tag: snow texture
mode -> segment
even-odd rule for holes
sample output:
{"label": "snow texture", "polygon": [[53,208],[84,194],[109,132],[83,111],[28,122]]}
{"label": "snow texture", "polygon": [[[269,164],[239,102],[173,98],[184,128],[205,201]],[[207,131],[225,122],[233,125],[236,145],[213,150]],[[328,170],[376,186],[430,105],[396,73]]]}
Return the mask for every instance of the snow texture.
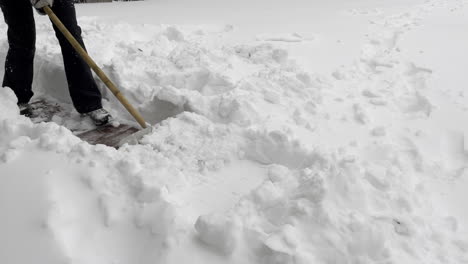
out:
{"label": "snow texture", "polygon": [[[0,231],[0,262],[12,264],[29,263],[113,264],[188,263],[298,263],[468,263],[467,219],[462,205],[467,193],[460,187],[458,203],[442,197],[439,192],[451,193],[455,185],[468,187],[466,127],[465,79],[447,88],[436,70],[449,66],[428,63],[408,51],[413,44],[405,42],[413,32],[428,30],[423,24],[468,14],[467,1],[428,1],[415,5],[406,4],[404,10],[355,8],[337,9],[342,20],[363,17],[368,31],[354,62],[338,65],[327,75],[308,69],[296,54],[301,45],[316,45],[327,37],[318,35],[258,33],[253,41],[232,42],[233,27],[228,25],[164,25],[131,23],[87,16],[79,18],[89,52],[154,128],[135,145],[127,144],[117,150],[101,145],[88,145],[70,131],[89,126],[89,120],[83,119],[70,107],[59,49],[49,21],[37,18],[37,46],[35,66],[35,98],[45,97],[62,105],[67,110],[51,122],[35,124],[19,114],[15,96],[10,89],[0,89]],[[105,107],[124,123],[136,124],[101,83]],[[5,58],[7,48],[6,25],[0,23],[0,57]],[[101,10],[119,8],[129,3],[96,4]],[[134,4],[138,7],[156,8],[157,1]]]}

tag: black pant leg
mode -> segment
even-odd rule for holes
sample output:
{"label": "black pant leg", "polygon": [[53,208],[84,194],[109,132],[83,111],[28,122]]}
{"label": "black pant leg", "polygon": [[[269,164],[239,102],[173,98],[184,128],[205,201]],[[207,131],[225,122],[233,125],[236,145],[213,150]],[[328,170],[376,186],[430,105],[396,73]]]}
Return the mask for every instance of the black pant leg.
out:
{"label": "black pant leg", "polygon": [[[98,109],[102,107],[101,100],[101,94],[95,82],[90,68],[86,63],[73,48],[68,41],[59,30],[59,29],[54,26],[57,38],[61,47],[64,63],[65,71],[72,100],[77,112],[84,113]],[[73,0],[55,0],[52,10],[82,46],[84,49],[85,46],[81,36],[81,29],[77,22],[75,9]]]}
{"label": "black pant leg", "polygon": [[18,99],[18,103],[27,103],[33,95],[32,89],[33,71],[33,64],[35,49],[35,25],[32,7],[29,0],[0,0],[0,6],[2,10],[6,24],[8,25],[8,36],[9,48],[6,59],[5,66],[5,70],[3,82],[3,87],[10,87],[15,93]]}

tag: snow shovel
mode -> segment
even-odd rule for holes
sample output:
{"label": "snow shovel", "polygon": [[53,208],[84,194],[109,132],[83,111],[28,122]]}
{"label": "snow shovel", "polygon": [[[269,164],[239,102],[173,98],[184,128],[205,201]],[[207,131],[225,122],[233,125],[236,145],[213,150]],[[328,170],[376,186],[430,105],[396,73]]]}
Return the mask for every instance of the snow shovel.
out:
{"label": "snow shovel", "polygon": [[43,9],[57,28],[58,28],[77,52],[109,89],[127,110],[135,119],[143,129],[139,131],[135,128],[127,125],[119,125],[118,127],[106,126],[97,128],[78,135],[82,139],[92,144],[103,144],[114,147],[118,147],[122,142],[127,143],[136,143],[136,141],[145,134],[150,132],[151,127],[147,129],[147,124],[139,112],[132,106],[121,92],[111,80],[107,76],[103,71],[94,61],[80,44],[73,36],[54,13],[49,6],[45,6]]}

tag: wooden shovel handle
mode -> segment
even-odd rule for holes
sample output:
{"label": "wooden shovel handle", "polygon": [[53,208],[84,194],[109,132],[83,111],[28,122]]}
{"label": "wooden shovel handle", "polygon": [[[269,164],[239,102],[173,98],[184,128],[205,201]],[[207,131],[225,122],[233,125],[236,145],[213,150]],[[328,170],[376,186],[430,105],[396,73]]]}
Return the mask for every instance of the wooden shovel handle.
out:
{"label": "wooden shovel handle", "polygon": [[50,7],[47,6],[43,8],[51,20],[55,25],[62,33],[70,43],[83,59],[104,83],[122,104],[127,110],[135,119],[139,123],[142,128],[146,128],[147,126],[145,121],[139,112],[132,106],[121,92],[102,70],[93,60],[84,49],[63,24],[57,16],[53,12]]}

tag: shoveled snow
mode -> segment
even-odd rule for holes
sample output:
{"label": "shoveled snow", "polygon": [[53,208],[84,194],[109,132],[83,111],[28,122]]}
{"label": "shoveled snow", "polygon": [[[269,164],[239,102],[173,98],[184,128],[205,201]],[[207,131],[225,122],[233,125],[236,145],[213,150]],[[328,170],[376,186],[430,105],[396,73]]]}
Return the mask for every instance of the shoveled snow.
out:
{"label": "shoveled snow", "polygon": [[[196,7],[206,6],[206,18],[214,8],[213,17],[205,21],[192,5],[155,1],[86,5],[78,6],[79,19],[89,52],[154,127],[137,145],[126,145],[117,150],[100,145],[94,146],[81,141],[70,130],[90,125],[71,109],[59,51],[49,20],[37,16],[37,46],[35,66],[35,98],[43,97],[60,103],[67,110],[53,122],[36,124],[19,115],[14,94],[8,89],[0,89],[0,235],[0,263],[142,264],[166,263],[468,263],[468,212],[464,203],[468,186],[466,81],[464,75],[467,59],[464,33],[468,12],[466,1],[397,1],[392,5],[382,1],[357,1],[355,5],[332,0],[329,4],[298,2],[285,7],[273,0],[272,10],[294,11],[304,7],[322,7],[320,15],[313,19],[315,32],[305,32],[306,24],[293,19],[296,30],[284,26],[277,29],[272,18],[248,29],[249,23],[207,0]],[[121,122],[135,123],[106,89],[100,84],[106,99],[104,104]],[[187,16],[169,24],[156,16],[170,10],[193,15],[193,24]],[[267,16],[266,2],[258,1],[246,18]],[[0,24],[0,57],[3,63],[7,47],[6,25]],[[330,17],[340,18],[342,33]],[[107,14],[100,18],[94,17],[99,11]]]}

